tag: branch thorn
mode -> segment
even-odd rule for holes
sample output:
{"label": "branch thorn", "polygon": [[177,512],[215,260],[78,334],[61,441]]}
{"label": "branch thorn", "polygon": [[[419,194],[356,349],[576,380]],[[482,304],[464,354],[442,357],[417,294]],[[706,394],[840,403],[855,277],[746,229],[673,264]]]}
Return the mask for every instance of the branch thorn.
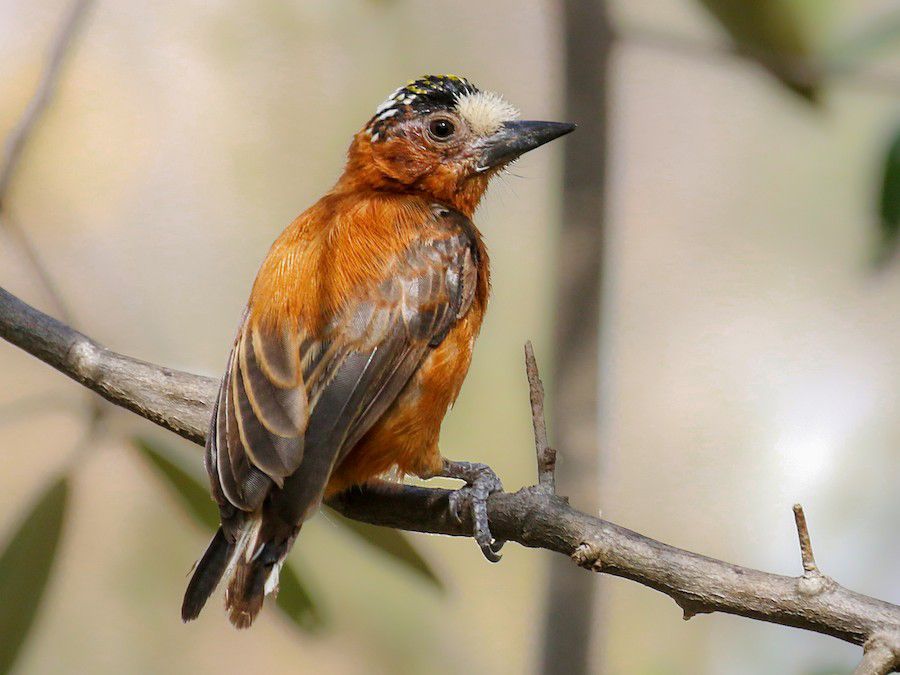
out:
{"label": "branch thorn", "polygon": [[805,514],[802,505],[798,503],[793,505],[793,510],[799,542],[804,575],[819,575],[820,573],[814,557]]}
{"label": "branch thorn", "polygon": [[526,373],[529,384],[529,391],[537,459],[538,477],[538,486],[545,494],[555,494],[555,479],[556,451],[548,445],[544,408],[544,390],[533,349],[532,343],[528,340],[525,345],[525,357]]}

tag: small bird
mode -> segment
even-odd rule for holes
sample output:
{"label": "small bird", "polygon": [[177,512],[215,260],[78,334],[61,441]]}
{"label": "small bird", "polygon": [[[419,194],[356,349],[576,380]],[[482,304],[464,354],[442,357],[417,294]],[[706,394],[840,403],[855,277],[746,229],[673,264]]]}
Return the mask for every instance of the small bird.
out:
{"label": "small bird", "polygon": [[439,429],[465,378],[487,304],[490,284],[488,255],[472,217],[492,177],[520,155],[574,130],[573,124],[518,120],[518,111],[497,94],[480,90],[460,76],[444,75],[417,78],[393,92],[351,142],[345,170],[332,190],[296,219],[274,242],[258,273],[230,355],[207,437],[205,463],[222,523],[195,569],[183,600],[182,620],[193,621],[224,576],[228,581],[224,604],[235,627],[248,628],[260,611],[266,594],[277,589],[279,569],[304,523],[330,495],[387,476],[447,477],[464,480],[465,486],[452,493],[451,508],[458,518],[463,507],[471,509],[474,535],[486,558],[496,562],[502,542],[493,539],[488,526],[486,498],[503,487],[487,465],[443,459],[438,447]]}

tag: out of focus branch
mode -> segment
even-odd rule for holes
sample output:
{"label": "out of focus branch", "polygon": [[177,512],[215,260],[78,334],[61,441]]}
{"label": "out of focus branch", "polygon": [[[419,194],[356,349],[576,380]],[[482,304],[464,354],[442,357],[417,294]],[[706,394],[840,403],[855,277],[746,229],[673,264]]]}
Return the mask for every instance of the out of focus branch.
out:
{"label": "out of focus branch", "polygon": [[[817,571],[816,583],[809,583],[810,570],[798,578],[771,574],[720,561],[659,542],[615,524],[574,510],[566,500],[536,485],[511,493],[494,493],[488,502],[491,531],[499,538],[564,554],[584,568],[629,579],[669,595],[683,610],[686,618],[703,613],[722,612],[809,630],[865,646],[865,656],[857,674],[886,673],[897,666],[900,649],[900,606],[850,591]],[[215,379],[173,370],[112,352],[68,326],[38,311],[0,288],[0,336],[115,403],[197,443],[203,443],[217,386]],[[449,512],[447,498],[450,491],[383,483],[341,494],[330,503],[347,517],[374,524],[414,531],[470,537],[472,521],[457,522]],[[811,547],[802,543],[804,561],[811,560]]]}
{"label": "out of focus branch", "polygon": [[0,160],[0,229],[4,229],[15,241],[35,275],[41,283],[59,315],[69,322],[73,320],[72,315],[26,232],[11,215],[8,201],[10,187],[19,167],[24,150],[34,130],[48,108],[56,92],[63,66],[70,52],[92,0],[74,0],[62,22],[53,40],[35,91],[18,122],[6,138]]}
{"label": "out of focus branch", "polygon": [[[6,138],[0,158],[0,226],[15,242],[34,275],[43,287],[58,314],[70,324],[73,320],[73,314],[39,255],[26,231],[13,216],[9,204],[10,187],[20,166],[23,153],[35,130],[56,94],[64,64],[72,49],[83,21],[92,4],[92,0],[74,0],[53,39],[35,91],[17,123]],[[91,416],[98,418],[103,416],[102,408],[96,399],[91,399]],[[52,399],[48,398],[44,405],[48,407]]]}
{"label": "out of focus branch", "polygon": [[0,211],[4,210],[6,200],[11,182],[19,163],[23,151],[31,133],[43,115],[55,93],[63,65],[77,34],[83,18],[90,6],[92,0],[74,0],[54,39],[36,90],[19,121],[6,139],[0,161]]}
{"label": "out of focus branch", "polygon": [[[611,101],[615,91],[612,55],[615,40],[610,0],[565,0],[560,4],[564,44],[563,117],[579,121],[578,142],[563,145],[558,242],[556,246],[552,324],[553,363],[552,414],[556,427],[555,442],[566,449],[566,461],[556,468],[551,482],[583,508],[598,512],[601,483],[601,393],[605,379],[601,372],[601,354],[605,352],[600,329],[607,269],[606,243],[608,228],[609,164]],[[593,671],[591,660],[598,657],[606,630],[599,579],[581,573],[561,558],[547,560],[539,675],[586,675]]]}

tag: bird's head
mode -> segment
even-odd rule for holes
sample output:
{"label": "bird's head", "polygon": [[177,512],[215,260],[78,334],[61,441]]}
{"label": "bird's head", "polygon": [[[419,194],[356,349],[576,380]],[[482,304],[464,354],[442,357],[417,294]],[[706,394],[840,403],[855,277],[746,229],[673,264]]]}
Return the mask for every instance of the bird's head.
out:
{"label": "bird's head", "polygon": [[492,176],[524,153],[572,131],[576,125],[564,123],[519,120],[518,111],[497,94],[480,90],[465,79],[452,74],[419,78],[396,90],[376,110],[375,114],[356,136],[350,148],[347,168],[342,181],[352,186],[420,193],[448,204],[469,215],[474,211]]}

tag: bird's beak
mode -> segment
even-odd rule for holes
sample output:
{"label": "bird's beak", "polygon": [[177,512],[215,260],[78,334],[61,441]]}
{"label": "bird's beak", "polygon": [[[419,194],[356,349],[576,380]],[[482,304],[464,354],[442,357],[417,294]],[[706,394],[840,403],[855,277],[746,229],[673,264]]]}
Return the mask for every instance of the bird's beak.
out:
{"label": "bird's beak", "polygon": [[477,171],[481,172],[507,164],[523,154],[555,139],[571,132],[576,128],[576,124],[555,122],[535,121],[509,121],[504,123],[498,131],[485,139],[482,152],[476,165]]}

